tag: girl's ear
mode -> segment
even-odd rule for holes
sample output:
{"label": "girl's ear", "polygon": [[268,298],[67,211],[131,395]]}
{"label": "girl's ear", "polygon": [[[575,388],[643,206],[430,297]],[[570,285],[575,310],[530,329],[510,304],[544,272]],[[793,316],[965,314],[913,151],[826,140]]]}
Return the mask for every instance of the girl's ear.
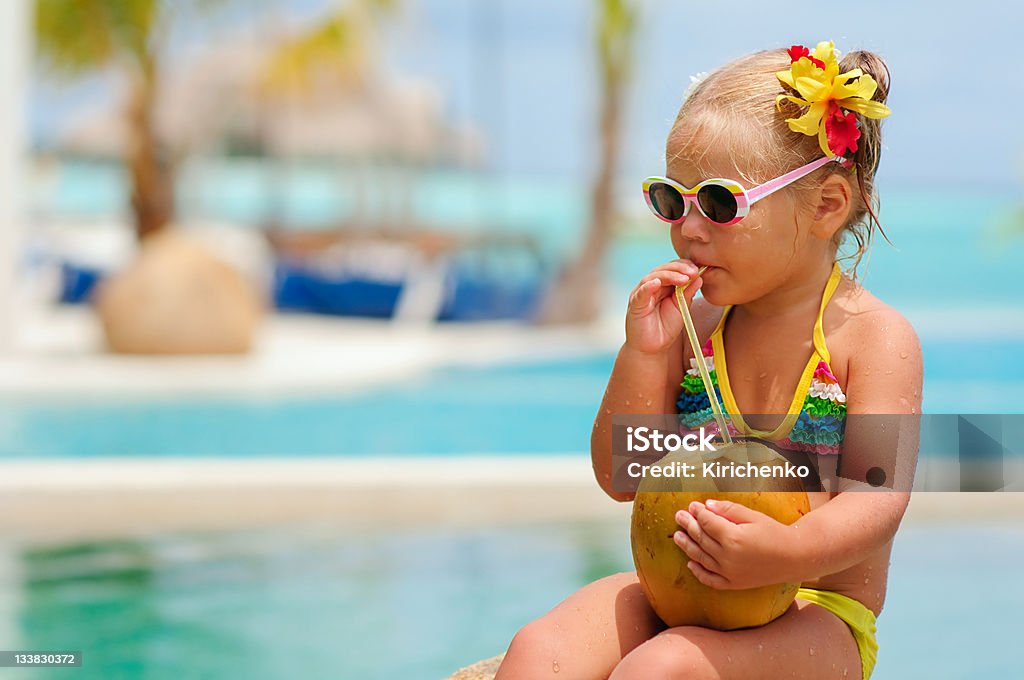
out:
{"label": "girl's ear", "polygon": [[814,208],[811,227],[811,232],[815,237],[825,240],[831,240],[839,230],[843,227],[852,208],[852,187],[847,179],[837,174],[830,174],[823,182],[821,186],[813,195],[816,199],[816,204]]}

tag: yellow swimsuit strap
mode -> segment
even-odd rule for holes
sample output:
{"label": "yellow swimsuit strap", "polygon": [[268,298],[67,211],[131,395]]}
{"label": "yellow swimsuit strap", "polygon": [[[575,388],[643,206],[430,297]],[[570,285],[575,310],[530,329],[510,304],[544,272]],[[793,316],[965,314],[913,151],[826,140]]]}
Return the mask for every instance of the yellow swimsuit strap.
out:
{"label": "yellow swimsuit strap", "polygon": [[827,305],[838,286],[840,282],[842,273],[839,267],[838,263],[834,263],[832,270],[824,291],[813,331],[813,340],[814,346],[820,356],[826,363],[830,363],[830,354],[826,344],[823,328],[823,315]]}
{"label": "yellow swimsuit strap", "polygon": [[835,262],[824,290],[813,330],[813,343],[814,349],[803,372],[787,411],[788,415],[774,430],[768,431],[751,428],[745,423],[731,390],[726,362],[723,335],[724,327],[728,316],[733,306],[729,305],[724,310],[711,338],[714,356],[716,376],[724,405],[740,432],[769,440],[777,440],[783,438],[790,432],[798,417],[818,363],[822,360],[829,364],[830,354],[826,346],[822,323],[823,314],[841,279],[841,271]]}

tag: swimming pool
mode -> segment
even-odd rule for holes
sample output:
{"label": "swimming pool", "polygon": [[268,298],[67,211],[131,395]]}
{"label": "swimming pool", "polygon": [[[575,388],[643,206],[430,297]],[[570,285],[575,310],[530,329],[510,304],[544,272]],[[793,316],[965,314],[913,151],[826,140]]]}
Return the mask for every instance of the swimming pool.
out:
{"label": "swimming pool", "polygon": [[[46,550],[0,550],[0,627],[17,636],[7,643],[30,649],[84,649],[84,666],[73,671],[17,675],[21,678],[112,678],[246,677],[251,678],[309,677],[438,679],[467,663],[502,652],[516,630],[581,586],[603,576],[632,568],[626,523],[581,523],[482,530],[430,530],[413,534],[394,526],[375,534],[331,533],[316,530],[215,535],[165,535],[145,540],[76,545]],[[1024,558],[1024,528],[986,525],[906,526],[896,538],[887,604],[879,622],[880,655],[875,679],[926,677],[937,680],[1005,676],[1020,665],[1016,649],[1019,613],[1024,609],[1024,587],[1014,569]],[[998,597],[984,597],[976,585],[999,584]]]}
{"label": "swimming pool", "polygon": [[[593,420],[613,362],[612,354],[602,353],[587,356],[480,367],[449,368],[355,394],[300,396],[205,396],[141,398],[136,396],[56,399],[0,398],[0,457],[184,456],[351,456],[362,455],[563,454],[587,450]],[[926,375],[924,405],[928,413],[1024,413],[1024,363],[1019,361],[1021,346],[1018,340],[986,340],[982,346],[960,340],[924,341]]]}

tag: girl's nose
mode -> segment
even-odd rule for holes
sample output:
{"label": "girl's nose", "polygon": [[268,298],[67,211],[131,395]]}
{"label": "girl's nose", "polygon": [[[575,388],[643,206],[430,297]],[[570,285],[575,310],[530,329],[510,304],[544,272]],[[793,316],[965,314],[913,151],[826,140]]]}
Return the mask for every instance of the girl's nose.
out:
{"label": "girl's nose", "polygon": [[674,228],[679,229],[679,234],[683,239],[705,243],[709,242],[713,225],[698,210],[691,208],[686,216],[682,221],[675,224]]}

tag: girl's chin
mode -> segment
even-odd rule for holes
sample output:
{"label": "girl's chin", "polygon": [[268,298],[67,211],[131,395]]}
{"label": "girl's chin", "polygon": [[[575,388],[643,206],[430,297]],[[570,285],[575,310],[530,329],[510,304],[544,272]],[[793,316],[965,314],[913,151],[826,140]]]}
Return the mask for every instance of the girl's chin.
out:
{"label": "girl's chin", "polygon": [[711,286],[703,285],[699,294],[709,303],[716,306],[725,306],[733,303],[724,297],[721,291]]}
{"label": "girl's chin", "polygon": [[703,298],[708,302],[717,306],[724,306],[734,302],[728,298],[727,289],[719,279],[722,277],[722,272],[717,268],[712,268],[704,273],[702,286],[700,292]]}

